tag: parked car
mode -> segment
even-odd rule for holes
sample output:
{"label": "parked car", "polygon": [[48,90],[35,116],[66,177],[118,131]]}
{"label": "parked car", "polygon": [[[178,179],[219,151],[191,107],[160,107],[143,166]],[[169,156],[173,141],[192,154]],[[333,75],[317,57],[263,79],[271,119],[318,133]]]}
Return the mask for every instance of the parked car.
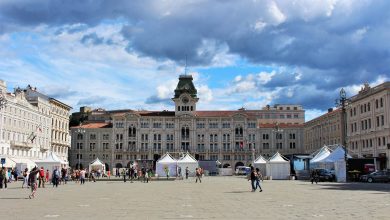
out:
{"label": "parked car", "polygon": [[377,171],[366,175],[362,175],[360,178],[361,181],[372,183],[373,182],[389,182],[390,180],[390,171]]}
{"label": "parked car", "polygon": [[335,175],[333,171],[326,169],[315,169],[316,173],[317,171],[318,180],[321,181],[331,181],[331,182],[335,180]]}

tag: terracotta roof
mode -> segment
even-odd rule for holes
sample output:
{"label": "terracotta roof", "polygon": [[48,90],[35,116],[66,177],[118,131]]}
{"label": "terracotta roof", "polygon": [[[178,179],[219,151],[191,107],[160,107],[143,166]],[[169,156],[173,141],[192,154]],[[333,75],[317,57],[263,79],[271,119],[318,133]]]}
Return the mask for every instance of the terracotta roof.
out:
{"label": "terracotta roof", "polygon": [[[304,124],[291,124],[283,123],[279,123],[278,126],[280,128],[297,128],[304,127]],[[259,127],[262,128],[276,128],[277,123],[267,123],[261,124],[260,122]]]}
{"label": "terracotta roof", "polygon": [[83,124],[80,126],[74,126],[70,128],[82,128],[86,129],[103,128],[112,128],[112,124],[111,123],[101,122],[94,122],[90,123]]}

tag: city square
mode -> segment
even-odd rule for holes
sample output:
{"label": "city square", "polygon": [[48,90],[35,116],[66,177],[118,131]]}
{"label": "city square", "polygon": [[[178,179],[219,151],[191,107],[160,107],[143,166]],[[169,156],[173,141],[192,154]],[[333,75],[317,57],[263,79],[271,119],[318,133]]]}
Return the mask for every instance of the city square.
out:
{"label": "city square", "polygon": [[265,180],[262,184],[263,192],[250,192],[250,182],[243,177],[205,177],[199,185],[193,178],[187,180],[139,182],[108,181],[88,182],[84,185],[80,185],[73,182],[54,188],[49,184],[43,189],[39,188],[35,199],[28,199],[29,190],[20,188],[20,182],[10,184],[7,190],[1,191],[0,198],[2,210],[12,210],[12,218],[17,219],[69,219],[73,218],[82,219],[388,219],[390,214],[390,184],[344,183],[336,183],[322,182],[313,185],[308,181]]}
{"label": "city square", "polygon": [[[47,0],[0,0],[0,216],[18,219],[308,219],[390,219],[390,46],[389,42],[390,0],[293,0],[214,1],[190,0],[115,0],[59,1]],[[124,180],[127,176],[151,182]],[[35,188],[46,181],[46,188]]]}

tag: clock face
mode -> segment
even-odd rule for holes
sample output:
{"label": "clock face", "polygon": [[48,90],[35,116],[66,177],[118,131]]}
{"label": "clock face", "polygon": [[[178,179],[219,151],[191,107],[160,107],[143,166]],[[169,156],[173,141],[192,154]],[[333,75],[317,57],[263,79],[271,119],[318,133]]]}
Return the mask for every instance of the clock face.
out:
{"label": "clock face", "polygon": [[183,97],[182,100],[183,104],[184,102],[185,104],[189,102],[189,99],[187,97]]}

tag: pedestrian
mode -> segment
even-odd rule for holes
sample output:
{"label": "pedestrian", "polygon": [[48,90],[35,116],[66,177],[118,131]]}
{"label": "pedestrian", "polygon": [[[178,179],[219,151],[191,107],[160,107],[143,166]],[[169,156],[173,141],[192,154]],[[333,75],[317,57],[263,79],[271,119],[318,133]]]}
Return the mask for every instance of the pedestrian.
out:
{"label": "pedestrian", "polygon": [[19,171],[17,168],[17,166],[14,171],[14,180],[17,182],[18,181]]}
{"label": "pedestrian", "polygon": [[146,171],[145,176],[146,183],[148,183],[149,179],[149,172],[147,172]]}
{"label": "pedestrian", "polygon": [[189,170],[188,167],[186,167],[185,172],[186,179],[188,179],[189,174]]}
{"label": "pedestrian", "polygon": [[80,184],[85,184],[86,171],[83,169],[79,172],[80,182]]}
{"label": "pedestrian", "polygon": [[318,175],[317,170],[313,169],[311,173],[311,183],[313,184],[315,181],[317,185],[318,183]]}
{"label": "pedestrian", "polygon": [[29,196],[30,199],[35,197],[35,195],[37,188],[37,175],[39,172],[38,168],[36,167],[34,167],[30,173],[28,179],[31,190],[31,194]]}
{"label": "pedestrian", "polygon": [[256,191],[257,187],[259,187],[259,191],[261,192],[263,191],[260,185],[260,179],[262,179],[262,175],[259,169],[260,168],[256,168],[256,182],[255,189]]}
{"label": "pedestrian", "polygon": [[46,171],[45,177],[45,181],[48,182],[49,182],[49,175],[50,173],[48,169]]}
{"label": "pedestrian", "polygon": [[178,170],[178,177],[182,177],[181,173],[182,171],[181,172],[181,167],[179,165]]}
{"label": "pedestrian", "polygon": [[123,169],[122,171],[123,179],[124,183],[126,183],[126,169]]}
{"label": "pedestrian", "polygon": [[59,172],[58,168],[55,168],[53,171],[52,178],[53,188],[54,186],[58,187],[60,176],[60,170]]}
{"label": "pedestrian", "polygon": [[45,172],[43,167],[41,167],[39,171],[39,180],[38,187],[40,188],[42,184],[43,189],[45,186],[44,187],[45,183]]}
{"label": "pedestrian", "polygon": [[131,183],[133,183],[134,173],[135,171],[133,167],[131,167],[129,172],[130,174],[130,179]]}
{"label": "pedestrian", "polygon": [[251,182],[252,192],[255,192],[256,187],[255,189],[256,174],[255,171],[253,167],[251,167],[251,172],[249,176],[248,181],[250,180]]}
{"label": "pedestrian", "polygon": [[196,174],[196,184],[199,179],[199,183],[201,183],[201,174],[202,176],[201,172],[201,168],[196,168],[196,172],[195,170]]}
{"label": "pedestrian", "polygon": [[2,168],[0,168],[0,189],[3,190],[3,186],[4,178],[5,178],[4,173]]}
{"label": "pedestrian", "polygon": [[22,174],[23,178],[22,188],[24,188],[25,184],[28,188],[28,168],[25,168],[25,169]]}
{"label": "pedestrian", "polygon": [[8,168],[3,168],[4,182],[3,180],[4,184],[4,189],[7,189],[8,177],[9,173],[8,175]]}

